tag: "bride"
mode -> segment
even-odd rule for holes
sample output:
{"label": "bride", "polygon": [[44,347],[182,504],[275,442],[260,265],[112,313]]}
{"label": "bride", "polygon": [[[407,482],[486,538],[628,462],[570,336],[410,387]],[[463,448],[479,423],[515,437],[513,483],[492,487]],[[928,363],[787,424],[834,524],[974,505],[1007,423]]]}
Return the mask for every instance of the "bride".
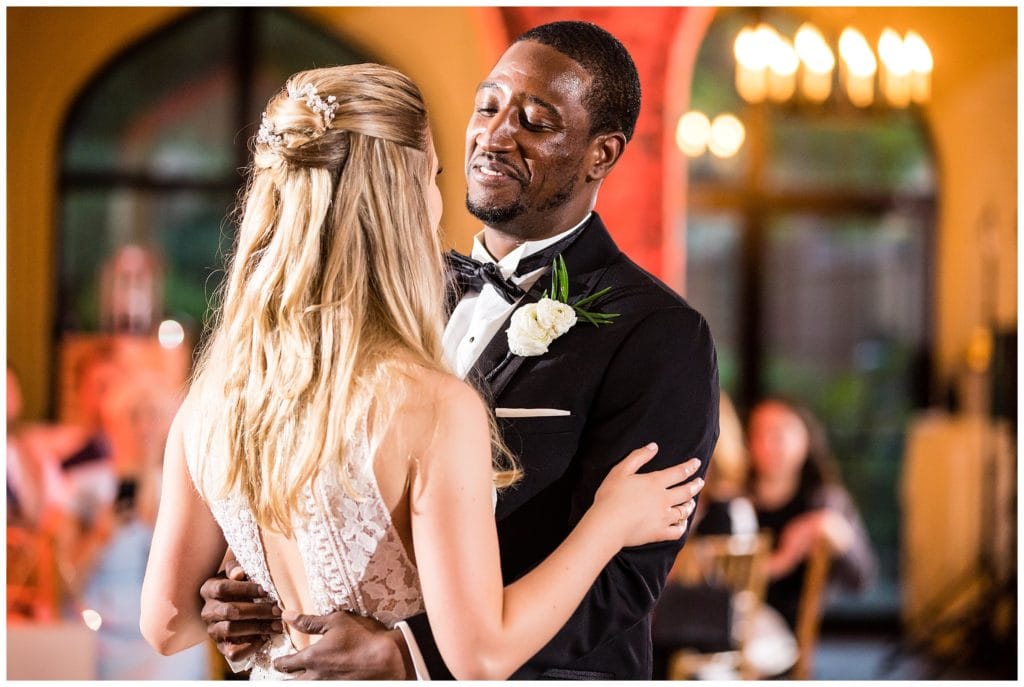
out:
{"label": "bride", "polygon": [[[620,548],[681,537],[698,484],[679,484],[697,470],[697,460],[657,472],[637,473],[658,451],[653,444],[630,453],[606,478],[589,510],[562,545],[530,573],[503,589],[493,505],[493,487],[510,488],[519,475],[515,462],[498,441],[488,408],[475,390],[452,375],[442,363],[444,276],[438,225],[441,213],[437,162],[422,99],[413,83],[392,68],[369,64],[311,70],[295,74],[269,102],[254,147],[253,165],[219,315],[187,396],[173,423],[166,450],[161,503],[143,589],[140,626],[146,639],[164,655],[180,651],[208,638],[197,590],[218,568],[229,545],[245,571],[280,607],[318,615],[343,608],[390,625],[426,610],[445,662],[459,678],[498,679],[509,675],[550,640],[570,616],[600,571]],[[282,629],[256,656],[252,677],[279,677],[272,659],[308,646],[310,636]]]}

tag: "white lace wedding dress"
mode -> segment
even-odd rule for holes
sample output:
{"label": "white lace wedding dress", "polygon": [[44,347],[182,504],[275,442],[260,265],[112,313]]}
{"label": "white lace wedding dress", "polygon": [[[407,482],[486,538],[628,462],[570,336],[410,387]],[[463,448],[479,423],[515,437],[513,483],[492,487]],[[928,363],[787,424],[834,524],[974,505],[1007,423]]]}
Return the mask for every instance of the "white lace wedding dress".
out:
{"label": "white lace wedding dress", "polygon": [[[361,499],[349,496],[338,479],[325,472],[306,490],[299,517],[295,521],[295,539],[302,558],[315,614],[346,610],[365,616],[371,616],[389,627],[424,610],[417,572],[396,531],[379,491],[365,440],[350,463],[349,477]],[[212,499],[207,502],[231,549],[251,580],[259,584],[276,603],[280,601],[269,571],[260,533],[253,513],[241,497],[233,495],[224,499]],[[251,679],[284,679],[288,676],[273,669],[272,660],[296,651],[286,632],[275,636],[251,661]],[[186,457],[193,481],[197,483],[195,458],[197,447],[186,445]]]}

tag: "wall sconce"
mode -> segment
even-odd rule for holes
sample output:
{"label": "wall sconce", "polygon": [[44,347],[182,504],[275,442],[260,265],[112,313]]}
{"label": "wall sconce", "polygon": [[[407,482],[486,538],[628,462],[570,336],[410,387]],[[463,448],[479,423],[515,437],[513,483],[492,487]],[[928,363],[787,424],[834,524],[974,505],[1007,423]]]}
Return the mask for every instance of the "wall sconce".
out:
{"label": "wall sconce", "polygon": [[744,125],[736,116],[728,113],[719,114],[712,122],[702,111],[689,111],[681,117],[676,128],[676,143],[680,150],[688,157],[694,158],[699,157],[707,151],[719,158],[729,158],[737,154],[745,140],[746,133]]}

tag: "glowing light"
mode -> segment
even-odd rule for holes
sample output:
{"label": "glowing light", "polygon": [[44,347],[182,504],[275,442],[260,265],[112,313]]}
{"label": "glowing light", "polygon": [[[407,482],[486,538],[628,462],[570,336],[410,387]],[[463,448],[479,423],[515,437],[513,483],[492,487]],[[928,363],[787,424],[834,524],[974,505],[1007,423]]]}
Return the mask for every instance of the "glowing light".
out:
{"label": "glowing light", "polygon": [[774,44],[770,58],[770,69],[777,74],[785,76],[795,74],[799,65],[799,58],[792,44],[785,38],[779,37]]}
{"label": "glowing light", "polygon": [[745,139],[745,128],[741,121],[733,115],[728,113],[718,115],[710,125],[710,138],[708,147],[713,154],[721,158],[728,158],[734,156],[742,146]]}
{"label": "glowing light", "polygon": [[874,76],[877,70],[877,61],[869,45],[863,35],[855,29],[846,27],[840,35],[839,44],[839,52],[845,66],[845,84],[848,97],[853,104],[859,107],[867,107],[874,101]]}
{"label": "glowing light", "polygon": [[911,99],[917,103],[925,103],[930,99],[931,87],[931,74],[934,66],[932,54],[928,46],[920,35],[913,31],[908,31],[904,40],[904,47],[912,73],[910,78],[911,82]]}
{"label": "glowing light", "polygon": [[749,70],[755,71],[763,69],[767,66],[768,53],[767,48],[771,45],[772,31],[768,26],[762,24],[755,29],[748,27],[741,30],[734,43],[734,53],[740,65]]}
{"label": "glowing light", "polygon": [[753,43],[754,39],[754,32],[750,27],[745,27],[738,34],[734,42],[734,54],[739,64],[749,69],[754,69],[754,63],[760,59],[756,52],[756,47]]}
{"label": "glowing light", "polygon": [[875,74],[877,67],[877,62],[871,48],[862,34],[854,28],[845,28],[842,33],[839,42],[839,52],[851,73],[858,77],[868,77]]}
{"label": "glowing light", "polygon": [[810,23],[805,23],[798,30],[794,39],[795,51],[808,70],[820,74],[828,73],[835,68],[835,58],[832,52],[820,31]]}
{"label": "glowing light", "polygon": [[885,28],[882,32],[878,44],[878,54],[885,68],[895,76],[906,76],[911,70],[910,65],[903,42],[897,32],[890,28]]}
{"label": "glowing light", "polygon": [[689,157],[696,157],[702,155],[706,150],[710,135],[711,125],[707,116],[699,111],[689,111],[680,118],[676,131],[676,142],[681,151]]}
{"label": "glowing light", "polygon": [[97,611],[91,609],[87,609],[82,611],[81,615],[86,626],[93,631],[98,631],[102,624],[102,619],[100,615]]}
{"label": "glowing light", "polygon": [[882,31],[878,44],[878,54],[883,67],[881,71],[881,89],[889,103],[897,107],[906,107],[911,100],[910,65],[904,42],[896,31],[890,28],[886,28]]}
{"label": "glowing light", "polygon": [[770,98],[777,102],[783,102],[791,98],[795,92],[796,82],[796,73],[800,63],[799,58],[790,41],[777,34],[774,37],[769,57],[769,64],[768,93]]}
{"label": "glowing light", "polygon": [[934,64],[931,52],[927,44],[919,34],[913,31],[908,31],[904,40],[904,44],[910,65],[910,67],[914,72],[925,73],[930,73],[933,69]]}
{"label": "glowing light", "polygon": [[798,30],[794,39],[794,48],[804,66],[800,76],[800,89],[803,97],[812,102],[819,103],[824,102],[830,95],[832,88],[832,74],[835,67],[835,57],[820,31],[810,23],[805,23]]}
{"label": "glowing light", "polygon": [[172,320],[165,320],[159,325],[158,332],[158,339],[161,346],[168,349],[175,348],[183,343],[185,336],[184,328],[179,322]]}

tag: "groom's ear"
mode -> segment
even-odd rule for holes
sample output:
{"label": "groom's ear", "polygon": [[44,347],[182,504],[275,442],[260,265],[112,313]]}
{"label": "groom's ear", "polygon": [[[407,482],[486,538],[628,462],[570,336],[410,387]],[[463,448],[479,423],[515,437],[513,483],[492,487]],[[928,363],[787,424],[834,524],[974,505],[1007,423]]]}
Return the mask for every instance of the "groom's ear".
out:
{"label": "groom's ear", "polygon": [[587,158],[588,167],[586,177],[587,182],[603,180],[611,171],[623,153],[626,143],[625,135],[621,132],[610,132],[597,135],[593,139],[588,149]]}

